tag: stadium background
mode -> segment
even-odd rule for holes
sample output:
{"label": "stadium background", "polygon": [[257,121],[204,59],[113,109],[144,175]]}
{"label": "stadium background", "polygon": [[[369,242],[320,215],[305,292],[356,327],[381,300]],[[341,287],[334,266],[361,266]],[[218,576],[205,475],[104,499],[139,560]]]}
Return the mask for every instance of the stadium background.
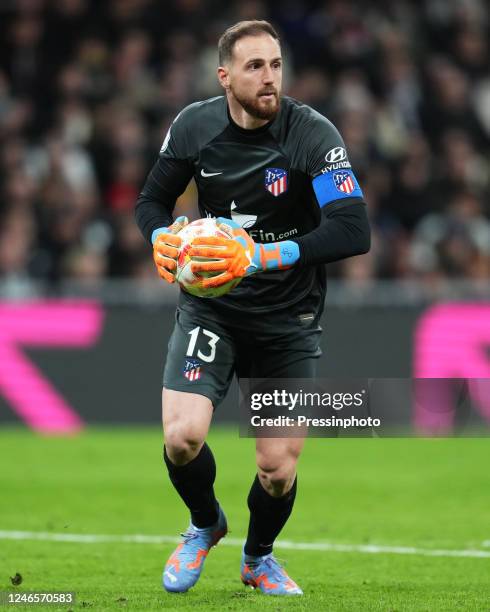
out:
{"label": "stadium background", "polygon": [[[132,219],[135,199],[173,118],[187,103],[222,93],[215,79],[217,37],[227,25],[243,18],[271,18],[282,36],[286,65],[285,92],[312,106],[332,119],[344,137],[352,163],[368,201],[374,234],[372,254],[331,266],[329,275],[366,284],[373,279],[417,279],[431,286],[460,278],[488,279],[490,242],[489,201],[490,85],[488,72],[489,4],[478,0],[284,2],[278,11],[273,2],[254,1],[228,2],[193,0],[119,0],[100,3],[87,0],[17,0],[1,3],[0,50],[1,209],[0,272],[13,293],[23,281],[44,280],[52,291],[65,278],[93,285],[106,278],[154,279],[153,263]],[[181,200],[178,210],[195,217],[195,189],[191,186]]]}
{"label": "stadium background", "polygon": [[[0,530],[45,532],[177,534],[187,520],[165,478],[160,460],[160,376],[177,293],[157,280],[149,250],[132,219],[135,199],[173,118],[188,102],[220,94],[214,75],[217,37],[228,25],[241,19],[266,18],[278,26],[286,59],[285,92],[326,114],[340,129],[367,200],[373,232],[371,253],[327,267],[330,279],[321,375],[372,377],[442,376],[490,378],[490,79],[488,67],[489,13],[485,0],[286,1],[122,0],[4,0],[0,5],[0,483],[2,499]],[[348,542],[479,550],[477,556],[488,557],[488,445],[486,440],[438,441],[428,447],[420,441],[341,441],[334,445],[313,441],[302,467],[303,495],[284,537],[299,541]],[[482,559],[430,559],[424,555],[409,563],[382,553],[367,566],[361,555],[326,552],[313,561],[319,578],[310,577],[311,609],[483,609],[490,596]],[[145,591],[145,609],[159,608],[162,544],[148,552],[123,544],[99,544],[93,556],[78,544],[6,540],[3,531],[0,543],[0,589],[12,588],[8,577],[20,568],[26,579],[20,588],[75,588],[95,609],[121,608],[120,594],[136,609]],[[236,482],[236,473],[246,464],[254,473],[250,441],[236,442],[236,428],[216,428],[210,439],[218,457],[221,494],[234,517],[237,536],[246,528],[246,478]],[[221,591],[210,581],[188,601],[218,609],[234,583],[216,560]],[[179,201],[177,211],[195,217],[196,191],[192,183]],[[73,432],[86,422],[92,426],[76,437],[38,437],[28,430]],[[234,419],[234,394],[216,415],[217,421]],[[292,559],[297,572],[310,565],[312,553],[304,552]],[[133,423],[131,429],[93,425]],[[228,564],[236,561],[226,549],[221,553]],[[106,580],[105,564],[118,569]],[[227,598],[230,610],[244,602]],[[130,557],[141,569],[136,575]]]}

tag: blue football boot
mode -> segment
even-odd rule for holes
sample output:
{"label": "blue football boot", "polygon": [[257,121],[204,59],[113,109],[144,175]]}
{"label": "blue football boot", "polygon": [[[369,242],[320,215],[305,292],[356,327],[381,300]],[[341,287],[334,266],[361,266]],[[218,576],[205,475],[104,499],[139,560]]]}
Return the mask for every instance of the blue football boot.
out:
{"label": "blue football boot", "polygon": [[182,534],[183,540],[172,553],[165,566],[162,579],[164,588],[169,592],[183,593],[189,590],[197,581],[201,574],[205,560],[211,547],[217,544],[220,539],[225,536],[228,530],[226,518],[221,508],[219,508],[219,515],[216,524],[207,528],[197,528],[191,523],[186,532]]}
{"label": "blue football boot", "polygon": [[258,588],[265,594],[269,595],[282,596],[301,595],[304,593],[297,584],[292,580],[274,557],[272,553],[267,555],[254,557],[243,553],[241,565],[241,579],[244,584],[254,588]]}

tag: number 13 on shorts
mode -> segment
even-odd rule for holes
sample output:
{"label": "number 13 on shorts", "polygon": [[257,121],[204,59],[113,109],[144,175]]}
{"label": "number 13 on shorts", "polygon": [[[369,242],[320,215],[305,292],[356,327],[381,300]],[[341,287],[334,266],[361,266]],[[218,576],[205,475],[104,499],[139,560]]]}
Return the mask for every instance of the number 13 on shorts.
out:
{"label": "number 13 on shorts", "polygon": [[199,334],[201,333],[209,338],[207,343],[210,351],[208,354],[204,353],[200,350],[197,351],[197,357],[208,363],[210,363],[214,361],[216,354],[216,346],[221,337],[216,334],[199,326],[188,332],[190,338],[186,354],[189,357],[194,356],[194,353]]}

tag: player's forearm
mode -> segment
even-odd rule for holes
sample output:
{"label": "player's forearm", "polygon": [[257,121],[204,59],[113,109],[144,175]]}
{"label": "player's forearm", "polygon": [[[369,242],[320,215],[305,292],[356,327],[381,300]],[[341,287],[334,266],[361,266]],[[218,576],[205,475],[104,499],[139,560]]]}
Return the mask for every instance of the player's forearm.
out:
{"label": "player's forearm", "polygon": [[171,225],[172,221],[172,212],[173,206],[171,207],[156,201],[142,193],[141,193],[137,201],[135,211],[135,216],[137,224],[146,240],[151,243],[153,232],[159,228],[167,227]]}
{"label": "player's forearm", "polygon": [[144,237],[151,243],[153,234],[157,229],[170,226],[173,221],[173,212],[176,200],[186,187],[190,179],[189,169],[186,161],[164,159],[160,158],[152,169],[136,202],[135,213],[136,221]]}
{"label": "player's forearm", "polygon": [[299,257],[296,265],[300,267],[333,262],[349,257],[366,253],[370,250],[370,228],[365,204],[358,202],[337,209],[331,212],[323,208],[321,223],[316,229],[294,240],[299,245]]}

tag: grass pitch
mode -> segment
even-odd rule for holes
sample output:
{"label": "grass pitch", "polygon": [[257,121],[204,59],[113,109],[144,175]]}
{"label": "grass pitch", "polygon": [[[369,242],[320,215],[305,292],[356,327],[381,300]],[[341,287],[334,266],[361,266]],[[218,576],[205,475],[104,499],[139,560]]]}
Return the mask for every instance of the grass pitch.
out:
{"label": "grass pitch", "polygon": [[[209,554],[201,581],[188,594],[168,595],[160,586],[162,565],[176,544],[108,542],[87,543],[0,539],[0,591],[76,591],[76,605],[48,609],[139,610],[282,610],[383,611],[490,610],[490,546],[484,543],[490,539],[490,439],[421,440],[409,439],[312,439],[307,442],[299,467],[298,495],[293,515],[279,538],[290,541],[355,545],[351,551],[276,549],[276,556],[286,561],[287,570],[306,592],[304,598],[269,598],[242,586],[239,580],[240,545],[220,545]],[[161,456],[161,436],[159,428],[91,429],[75,438],[42,438],[20,428],[0,429],[0,530],[77,534],[139,534],[176,536],[187,527],[188,515],[167,479]],[[253,440],[239,439],[235,430],[214,429],[209,440],[218,464],[216,491],[229,519],[230,540],[244,538],[247,522],[246,496],[254,475]],[[486,557],[453,557],[443,551],[483,551]],[[383,547],[414,547],[414,554],[387,553]],[[13,587],[9,578],[17,572],[23,576],[22,584]],[[381,546],[365,553],[368,544]],[[442,556],[427,556],[439,549]]]}

